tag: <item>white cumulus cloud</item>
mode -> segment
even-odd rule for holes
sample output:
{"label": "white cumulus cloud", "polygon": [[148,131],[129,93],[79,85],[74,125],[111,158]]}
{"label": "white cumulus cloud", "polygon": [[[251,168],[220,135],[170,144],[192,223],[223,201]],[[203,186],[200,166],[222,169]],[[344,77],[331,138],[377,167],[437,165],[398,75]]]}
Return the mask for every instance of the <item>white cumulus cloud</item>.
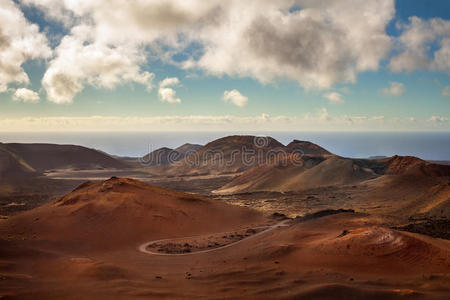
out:
{"label": "white cumulus cloud", "polygon": [[[390,69],[395,72],[408,71],[412,71],[419,69],[439,70],[449,72],[450,70],[450,21],[437,18],[426,20],[414,16],[409,18],[409,23],[405,24],[399,24],[398,27],[403,30],[398,40],[398,48],[401,50],[399,54],[393,57],[390,62]],[[438,45],[436,49],[431,49],[434,44]]]}
{"label": "white cumulus cloud", "polygon": [[38,26],[27,21],[20,9],[13,1],[7,0],[1,0],[0,3],[0,92],[7,92],[9,84],[13,83],[20,84],[29,84],[29,77],[22,67],[22,64],[29,60],[33,59],[48,58],[51,54],[51,50],[48,45],[48,42],[44,34],[40,33]]}
{"label": "white cumulus cloud", "polygon": [[[83,90],[87,84],[98,88],[112,88],[125,83],[138,83],[146,86],[149,91],[155,74],[142,69],[150,55],[162,59],[174,52],[169,49],[176,49],[180,52],[185,43],[179,38],[182,30],[194,30],[199,23],[203,23],[214,18],[208,16],[212,6],[217,7],[217,3],[209,4],[202,1],[161,1],[157,0],[143,1],[99,0],[94,1],[88,0],[69,1],[49,0],[22,0],[24,5],[34,6],[43,11],[48,17],[61,22],[69,29],[69,34],[65,36],[55,50],[55,57],[50,63],[42,81],[43,86],[47,92],[49,100],[56,103],[71,103],[75,95]],[[163,90],[164,97],[170,97],[171,89]]]}
{"label": "white cumulus cloud", "polygon": [[[357,74],[362,71],[377,70],[380,62],[389,52],[391,47],[391,38],[385,33],[385,28],[394,15],[394,1],[389,0],[371,1],[346,0],[338,1],[254,1],[250,0],[233,2],[224,6],[218,22],[199,31],[194,36],[207,45],[203,56],[198,60],[189,62],[188,67],[195,66],[205,70],[209,73],[217,75],[227,74],[231,76],[252,77],[264,83],[279,79],[288,79],[296,81],[305,88],[326,89],[339,82],[355,82]],[[302,8],[293,12],[289,10],[295,4]]]}
{"label": "white cumulus cloud", "polygon": [[397,82],[389,82],[389,87],[384,88],[383,87],[382,92],[384,95],[393,96],[402,96],[405,92],[405,87],[403,83]]}
{"label": "white cumulus cloud", "polygon": [[223,92],[223,100],[226,102],[230,102],[235,105],[239,107],[243,107],[247,105],[248,103],[248,97],[245,96],[241,94],[238,90],[234,89],[232,90]]}
{"label": "white cumulus cloud", "polygon": [[160,100],[164,102],[173,103],[181,103],[181,99],[176,97],[176,91],[172,88],[169,86],[175,86],[179,85],[180,82],[178,78],[174,77],[172,78],[167,78],[163,80],[159,83],[158,95]]}
{"label": "white cumulus cloud", "polygon": [[341,104],[345,103],[345,101],[340,93],[334,92],[330,92],[325,94],[324,93],[323,97],[329,100],[329,103],[334,104]]}
{"label": "white cumulus cloud", "polygon": [[13,95],[13,100],[16,101],[21,101],[29,103],[35,103],[39,102],[40,98],[39,94],[36,92],[32,90],[25,88],[20,88],[16,90]]}
{"label": "white cumulus cloud", "polygon": [[72,28],[71,33],[63,38],[60,44],[55,50],[56,56],[51,60],[43,78],[42,83],[47,92],[48,100],[57,103],[71,103],[75,95],[83,90],[84,86],[88,84],[95,87],[112,89],[120,84],[134,82],[145,85],[149,91],[152,86],[153,74],[146,71],[142,71],[139,65],[147,60],[144,54],[139,48],[130,47],[118,44],[114,46],[97,39],[93,34],[96,28],[86,25],[82,25]]}
{"label": "white cumulus cloud", "polygon": [[[426,20],[411,16],[407,22],[398,24],[400,36],[395,38],[386,34],[386,28],[395,16],[395,0],[281,0],[277,1],[165,0],[130,1],[114,0],[82,0],[72,1],[50,0],[20,0],[20,4],[38,7],[47,17],[61,22],[68,32],[55,49],[42,82],[49,100],[58,103],[68,103],[87,86],[111,89],[125,83],[137,83],[146,86],[149,91],[154,77],[149,64],[150,58],[172,63],[185,69],[198,70],[217,76],[250,77],[264,83],[288,79],[307,89],[329,89],[338,83],[355,83],[360,72],[377,71],[381,60],[387,59],[394,45],[396,52],[389,65],[391,70],[396,72],[420,69],[437,70],[448,72],[450,68],[450,21],[437,18]],[[6,58],[0,57],[0,90],[6,91],[9,82],[28,83],[28,77],[20,66],[30,58],[50,57],[51,53],[44,35],[40,34],[37,26],[29,23],[12,0],[1,0],[0,5],[0,53],[10,53]],[[174,89],[168,88],[163,92],[165,99],[177,100]],[[27,41],[22,43],[11,43],[12,39]],[[6,51],[12,45],[22,45]]]}
{"label": "white cumulus cloud", "polygon": [[[59,103],[71,102],[74,96],[87,85],[110,88],[125,82],[136,82],[149,85],[152,74],[142,70],[149,56],[173,63],[186,69],[202,70],[207,74],[255,78],[264,83],[286,79],[291,80],[308,89],[327,89],[340,82],[355,82],[359,72],[378,70],[380,61],[386,57],[391,49],[392,41],[385,30],[395,13],[394,0],[367,1],[363,0],[323,0],[319,1],[299,0],[264,1],[256,0],[239,1],[203,0],[151,0],[145,1],[93,0],[64,1],[56,0],[21,0],[24,4],[37,6],[49,17],[62,22],[70,31],[57,48],[55,57],[51,62],[42,82],[50,100]],[[174,55],[182,53],[185,59],[181,61],[172,59]],[[194,43],[199,49],[193,53],[187,50]],[[302,9],[293,10],[294,6]]]}

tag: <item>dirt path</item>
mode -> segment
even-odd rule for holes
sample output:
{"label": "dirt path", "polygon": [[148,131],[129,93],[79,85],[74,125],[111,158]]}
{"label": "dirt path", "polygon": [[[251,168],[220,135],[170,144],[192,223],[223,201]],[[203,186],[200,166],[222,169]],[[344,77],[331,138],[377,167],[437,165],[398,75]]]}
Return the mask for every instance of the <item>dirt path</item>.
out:
{"label": "dirt path", "polygon": [[[197,236],[163,239],[150,241],[140,245],[138,248],[139,251],[147,254],[163,256],[180,256],[193,255],[215,251],[221,250],[235,245],[249,239],[263,234],[278,228],[283,227],[289,226],[287,223],[291,220],[285,220],[271,226],[265,226],[255,227],[251,229],[256,229],[267,228],[267,229],[257,233],[250,236],[223,246],[212,249],[203,250],[195,252],[187,253],[174,253],[176,254],[153,252],[146,248],[153,243],[169,241],[173,241],[191,238],[201,237],[203,235]],[[212,233],[207,235],[215,234],[218,235],[232,233],[236,231],[230,231],[228,232]]]}

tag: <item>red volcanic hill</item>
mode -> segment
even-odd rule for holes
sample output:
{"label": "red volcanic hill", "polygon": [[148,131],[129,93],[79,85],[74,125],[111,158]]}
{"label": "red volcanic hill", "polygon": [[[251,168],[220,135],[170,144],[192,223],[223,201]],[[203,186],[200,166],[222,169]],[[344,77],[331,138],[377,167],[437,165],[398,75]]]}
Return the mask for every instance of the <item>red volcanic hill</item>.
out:
{"label": "red volcanic hill", "polygon": [[192,232],[215,231],[224,231],[262,219],[261,214],[245,208],[233,206],[208,199],[162,188],[131,179],[113,178],[99,183],[87,182],[77,187],[74,191],[55,201],[13,217],[6,221],[1,229],[9,231],[13,228],[16,233],[24,232],[35,235],[40,239],[70,242],[82,239],[91,246],[105,247],[113,245],[118,246],[122,243],[130,243],[144,241],[153,237],[167,237],[179,235],[183,236]]}
{"label": "red volcanic hill", "polygon": [[450,213],[450,166],[436,164],[424,161],[418,158],[409,156],[393,156],[393,157],[378,160],[374,162],[378,172],[381,176],[373,180],[367,182],[368,191],[364,196],[367,201],[380,204],[387,203],[386,206],[391,206],[395,209],[395,213],[399,215],[414,215],[423,218],[424,216],[437,217],[447,217]]}
{"label": "red volcanic hill", "polygon": [[450,176],[450,165],[441,165],[427,162],[416,157],[408,156],[396,156],[389,158],[378,160],[385,164],[385,169],[384,173],[391,175],[399,175],[403,174],[416,175],[439,176]]}
{"label": "red volcanic hill", "polygon": [[172,175],[180,174],[196,175],[238,173],[248,170],[256,166],[271,164],[277,160],[283,159],[287,156],[293,153],[300,156],[316,156],[321,157],[327,155],[331,155],[328,151],[310,142],[293,141],[287,147],[271,137],[249,136],[228,136],[211,142],[200,148],[196,152],[173,164],[167,172]]}
{"label": "red volcanic hill", "polygon": [[69,168],[82,169],[107,168],[113,168],[120,169],[130,167],[125,163],[103,152],[81,146],[69,145],[43,144],[29,144],[9,143],[7,144],[0,144],[0,147],[13,155],[21,164],[25,163],[38,172],[44,172],[48,170]]}
{"label": "red volcanic hill", "polygon": [[268,156],[268,151],[284,151],[284,146],[273,138],[269,137],[241,136],[230,136],[218,139],[207,144],[178,162],[174,163],[172,167],[169,171],[170,174],[186,174],[191,175],[216,174],[220,174],[241,172],[264,162]]}

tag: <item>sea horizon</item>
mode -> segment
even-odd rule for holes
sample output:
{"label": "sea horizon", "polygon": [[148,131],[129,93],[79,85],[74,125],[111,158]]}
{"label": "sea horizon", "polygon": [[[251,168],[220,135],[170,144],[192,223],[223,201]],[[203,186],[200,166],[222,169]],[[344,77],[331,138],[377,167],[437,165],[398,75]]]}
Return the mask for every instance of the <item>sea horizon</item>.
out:
{"label": "sea horizon", "polygon": [[377,131],[363,132],[347,132],[281,131],[244,131],[234,132],[226,131],[194,132],[137,132],[0,132],[0,143],[39,143],[72,144],[100,150],[111,155],[133,157],[140,157],[152,151],[162,147],[176,148],[186,143],[200,144],[204,145],[216,139],[231,135],[246,135],[271,136],[285,145],[295,139],[309,141],[319,145],[333,153],[344,157],[365,158],[376,156],[391,156],[395,155],[414,156],[427,160],[450,160],[450,132],[394,132],[390,131],[386,132]]}

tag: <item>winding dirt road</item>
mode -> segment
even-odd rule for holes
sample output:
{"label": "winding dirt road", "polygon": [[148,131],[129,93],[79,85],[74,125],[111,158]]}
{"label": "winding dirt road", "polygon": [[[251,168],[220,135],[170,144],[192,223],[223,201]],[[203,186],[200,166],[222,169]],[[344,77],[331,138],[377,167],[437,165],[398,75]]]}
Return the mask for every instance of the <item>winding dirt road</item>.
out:
{"label": "winding dirt road", "polygon": [[[291,220],[285,220],[271,226],[265,226],[255,227],[251,229],[256,229],[267,228],[267,229],[232,243],[219,247],[212,249],[208,249],[195,252],[185,253],[174,253],[176,254],[154,252],[147,250],[148,246],[154,243],[160,242],[173,241],[192,238],[201,237],[205,235],[203,235],[186,237],[174,238],[163,239],[150,241],[142,244],[138,247],[139,251],[147,254],[163,256],[182,256],[193,255],[215,251],[221,250],[235,245],[244,241],[266,233],[278,228],[290,226],[291,225],[287,224]],[[217,235],[227,234],[235,232],[237,230],[233,231],[216,233],[207,234],[210,235],[212,234]]]}

